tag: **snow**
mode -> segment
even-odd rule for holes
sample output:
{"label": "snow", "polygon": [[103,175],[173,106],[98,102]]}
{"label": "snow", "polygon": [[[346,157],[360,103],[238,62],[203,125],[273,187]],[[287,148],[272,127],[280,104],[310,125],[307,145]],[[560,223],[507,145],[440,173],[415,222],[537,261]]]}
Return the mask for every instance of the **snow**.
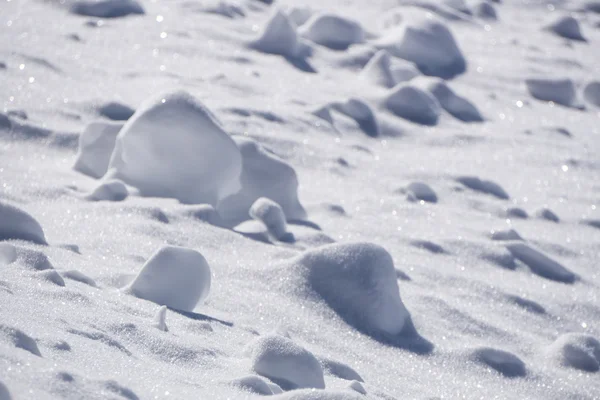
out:
{"label": "snow", "polygon": [[290,339],[279,335],[266,335],[257,339],[250,346],[250,351],[252,363],[252,369],[257,373],[270,379],[286,390],[298,388],[312,388],[325,389],[325,384],[322,369],[318,361],[313,354]]}
{"label": "snow", "polygon": [[264,223],[270,233],[277,239],[282,239],[287,232],[287,226],[284,212],[278,204],[270,199],[263,197],[261,197],[254,202],[250,209],[249,213],[251,217]]}
{"label": "snow", "polygon": [[[185,203],[206,203],[216,206],[219,201],[236,192],[239,188],[239,178],[241,171],[242,157],[235,143],[223,129],[210,111],[194,97],[184,91],[177,91],[152,98],[142,105],[123,127],[118,134],[105,179],[118,179],[138,189],[143,196],[173,197]],[[177,122],[176,128],[172,125]]]}
{"label": "snow", "polygon": [[133,14],[144,14],[145,12],[142,6],[136,0],[75,0],[70,7],[70,12],[76,14],[84,16],[89,16],[103,18],[115,18],[127,16]]}
{"label": "snow", "polygon": [[247,220],[249,209],[256,200],[261,197],[266,197],[279,204],[284,212],[287,220],[301,220],[306,218],[306,212],[299,201],[297,192],[299,184],[297,174],[293,167],[268,151],[258,143],[250,139],[236,137],[235,141],[241,153],[242,161],[242,169],[240,178],[241,190],[222,200],[217,206],[217,210],[224,220],[235,223]]}
{"label": "snow", "polygon": [[494,21],[498,19],[497,12],[494,6],[489,1],[485,0],[477,3],[472,7],[474,15],[485,20],[490,20]]}
{"label": "snow", "polygon": [[583,95],[586,101],[596,107],[600,107],[600,81],[593,81],[587,83],[583,91]]}
{"label": "snow", "polygon": [[[196,399],[245,399],[265,395],[304,399],[595,399],[600,391],[597,350],[600,222],[598,189],[600,143],[596,89],[600,31],[596,1],[491,1],[498,19],[485,18],[482,0],[316,1],[202,0],[138,1],[145,13],[113,18],[70,13],[74,1],[11,0],[0,3],[0,202],[16,224],[0,216],[0,398],[25,399]],[[135,296],[128,289],[156,252],[168,246],[198,251],[210,266],[210,296],[184,310]],[[322,389],[298,389],[255,372],[246,345],[277,334],[314,356],[304,370],[317,371]],[[329,48],[302,36],[309,18],[331,15],[359,24],[364,38],[345,49]],[[106,174],[120,130],[144,119],[131,153],[140,176],[169,193],[145,193],[140,183]],[[422,124],[394,114],[384,102],[401,85],[417,88],[438,103],[436,123]],[[203,283],[189,274],[186,263],[171,262],[152,283],[168,298],[185,299]],[[262,197],[280,205],[287,233],[280,241],[249,210]],[[156,118],[145,111],[183,88],[204,111],[172,107],[172,118]],[[112,134],[99,134],[83,157],[100,161],[100,173],[74,170],[89,126],[112,127]],[[483,120],[473,124],[456,117],[436,86],[473,105]],[[560,17],[575,17],[585,41],[568,39],[545,28]],[[552,100],[536,99],[527,88],[527,79],[567,80],[566,90],[544,86]],[[264,30],[279,11],[288,17],[279,29]],[[250,44],[263,35],[277,55]],[[293,363],[285,371],[296,380],[303,370]],[[214,193],[233,179],[239,184],[222,193]],[[454,48],[435,34],[451,33]],[[191,200],[180,197],[192,190],[203,195]],[[333,30],[328,37],[348,42],[348,38]],[[237,164],[231,179],[218,176]],[[405,98],[410,107],[419,99]]]}
{"label": "snow", "polygon": [[456,118],[465,122],[481,122],[484,120],[481,114],[475,105],[467,99],[457,94],[451,89],[447,83],[439,79],[429,79],[423,81],[422,86],[432,94],[438,101],[443,109]]}
{"label": "snow", "polygon": [[93,201],[122,201],[126,199],[129,193],[127,188],[125,184],[121,181],[117,179],[108,179],[96,187],[93,192],[87,195],[86,199]]}
{"label": "snow", "polygon": [[17,206],[1,201],[0,202],[0,240],[15,239],[19,239],[33,242],[39,244],[46,244],[46,240],[44,232],[39,222],[31,215]]}
{"label": "snow", "polygon": [[399,27],[390,29],[377,43],[378,47],[385,49],[392,55],[415,63],[425,75],[437,76],[446,79],[452,78],[465,72],[467,67],[466,61],[451,31],[444,22],[424,13],[407,12],[401,15],[405,18]]}
{"label": "snow", "polygon": [[549,24],[546,28],[547,29],[555,34],[565,38],[580,41],[586,41],[586,40],[581,31],[580,25],[578,20],[572,16],[558,16],[553,22]]}
{"label": "snow", "polygon": [[317,44],[336,50],[345,50],[351,45],[363,42],[365,35],[361,26],[356,22],[335,14],[331,14],[317,13],[308,19],[300,28],[298,32],[303,37]]}
{"label": "snow", "polygon": [[425,125],[436,125],[441,113],[441,107],[439,103],[432,94],[409,83],[402,83],[392,88],[384,101],[385,107],[393,113],[398,116],[413,122]]}
{"label": "snow", "polygon": [[569,107],[573,107],[577,106],[577,94],[574,82],[570,79],[566,78],[528,78],[525,81],[529,93],[536,99],[544,101],[551,101],[558,104]]}
{"label": "snow", "polygon": [[285,13],[278,9],[276,9],[271,16],[256,39],[250,42],[250,46],[260,51],[267,53],[280,55],[293,59],[306,57],[310,51],[309,46],[303,43],[302,39],[298,35],[295,25]]}
{"label": "snow", "polygon": [[438,201],[437,195],[433,189],[430,186],[423,182],[415,181],[417,182],[411,182],[406,188],[408,195],[409,200],[421,200],[426,202],[435,203]]}
{"label": "snow", "polygon": [[202,303],[209,293],[211,285],[211,270],[205,258],[198,252],[192,249],[175,246],[165,246],[158,250],[149,258],[133,281],[125,288],[126,292],[155,303],[183,311],[193,311],[198,304]]}
{"label": "snow", "polygon": [[79,144],[77,156],[73,169],[94,178],[101,178],[107,171],[111,156],[115,146],[117,136],[124,124],[119,122],[101,122],[100,121],[89,124],[79,137]]}

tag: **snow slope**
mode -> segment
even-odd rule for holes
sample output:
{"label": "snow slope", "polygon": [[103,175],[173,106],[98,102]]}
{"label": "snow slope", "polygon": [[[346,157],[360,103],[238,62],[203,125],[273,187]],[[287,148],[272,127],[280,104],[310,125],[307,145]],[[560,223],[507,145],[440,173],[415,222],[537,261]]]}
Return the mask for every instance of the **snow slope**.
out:
{"label": "snow slope", "polygon": [[271,395],[284,399],[599,399],[600,277],[597,265],[600,258],[600,86],[600,8],[597,1],[317,0],[0,0],[0,399],[243,399]]}

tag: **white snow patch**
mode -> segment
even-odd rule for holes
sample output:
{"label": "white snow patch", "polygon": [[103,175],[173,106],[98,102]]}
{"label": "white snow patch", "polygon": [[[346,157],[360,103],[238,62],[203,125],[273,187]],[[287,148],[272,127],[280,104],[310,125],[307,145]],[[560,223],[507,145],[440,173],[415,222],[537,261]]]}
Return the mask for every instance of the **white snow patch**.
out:
{"label": "white snow patch", "polygon": [[168,332],[169,330],[166,323],[167,306],[160,306],[154,318],[153,326],[159,330],[164,332]]}
{"label": "white snow patch", "polygon": [[0,240],[4,240],[15,239],[29,241],[38,244],[47,244],[45,236],[42,228],[38,221],[27,212],[15,206],[0,200]]}
{"label": "white snow patch", "polygon": [[[262,377],[255,375],[248,375],[243,377],[232,380],[230,384],[251,393],[261,395],[271,395],[275,393],[273,390],[271,385],[278,386],[270,382],[269,382]],[[282,392],[281,388],[277,393],[281,393]]]}
{"label": "white snow patch", "polygon": [[353,381],[351,381],[349,385],[349,388],[361,394],[366,395],[367,395],[367,393],[363,385],[359,382],[355,380]]}
{"label": "white snow patch", "polygon": [[591,81],[586,84],[583,91],[583,95],[586,101],[591,104],[597,107],[600,107],[600,81]]}
{"label": "white snow patch", "polygon": [[111,158],[106,178],[116,178],[138,189],[142,196],[173,197],[185,203],[207,203],[215,206],[220,200],[239,190],[239,179],[242,161],[240,153],[235,143],[208,109],[190,94],[182,91],[177,91],[149,100],[140,107],[118,134],[114,151]]}
{"label": "white snow patch", "polygon": [[121,181],[117,179],[109,179],[102,182],[88,195],[84,197],[87,199],[93,201],[120,201],[124,200],[129,196],[129,192],[125,184]]}
{"label": "white snow patch", "polygon": [[313,14],[313,10],[306,6],[291,6],[284,11],[288,16],[291,21],[298,27],[303,25],[310,19]]}
{"label": "white snow patch", "polygon": [[474,350],[472,353],[474,360],[483,364],[495,370],[501,374],[508,377],[518,377],[525,376],[527,373],[526,365],[519,357],[509,352],[502,350],[487,347],[483,347]]}
{"label": "white snow patch", "polygon": [[57,271],[53,269],[45,269],[47,270],[40,271],[35,273],[34,276],[39,279],[52,283],[58,286],[63,287],[65,286],[65,281]]}
{"label": "white snow patch", "polygon": [[288,338],[278,335],[268,335],[259,337],[256,341],[251,344],[251,351],[252,367],[257,373],[270,379],[285,389],[308,388],[317,388],[321,389],[325,388],[325,383],[322,368],[318,361],[313,354]]}
{"label": "white snow patch", "polygon": [[6,243],[0,243],[0,264],[8,265],[16,261],[17,259],[17,253],[16,248],[12,244]]}
{"label": "white snow patch", "polygon": [[572,16],[566,15],[558,17],[551,23],[544,28],[562,37],[569,39],[581,41],[586,41],[586,40],[581,31],[581,28],[578,20]]}
{"label": "white snow patch", "polygon": [[376,116],[372,108],[367,103],[362,100],[354,98],[350,98],[344,102],[335,102],[330,104],[331,108],[353,119],[364,133],[371,137],[377,137],[380,133],[380,127]]}
{"label": "white snow patch", "polygon": [[281,55],[293,59],[303,58],[310,54],[310,48],[298,35],[295,25],[285,13],[278,9],[276,9],[260,33],[258,38],[250,42],[250,46],[262,52]]}
{"label": "white snow patch", "polygon": [[161,305],[183,311],[191,311],[208,296],[211,284],[211,271],[208,262],[199,252],[192,249],[175,246],[164,246],[150,257],[132,283],[125,288],[126,292]]}
{"label": "white snow patch", "polygon": [[498,184],[492,181],[488,180],[481,179],[477,177],[473,176],[463,176],[456,178],[457,181],[470,189],[480,192],[492,195],[500,199],[509,199],[509,196],[503,188]]}
{"label": "white snow patch", "polygon": [[4,324],[5,323],[0,323],[0,341],[13,346],[27,351],[37,356],[41,357],[41,354],[35,340],[21,330]]}
{"label": "white snow patch", "polygon": [[86,127],[79,137],[79,144],[77,156],[73,169],[92,177],[96,178],[100,178],[106,173],[115,145],[117,136],[124,124],[120,122],[93,122]]}
{"label": "white snow patch", "polygon": [[445,81],[435,78],[424,78],[416,81],[415,84],[429,91],[438,101],[443,109],[456,118],[464,122],[481,122],[484,120],[481,114],[475,105],[467,99],[455,93]]}
{"label": "white snow patch", "polygon": [[302,390],[295,390],[271,397],[274,400],[364,400],[364,396],[357,393],[351,390],[340,391],[326,390],[316,390],[304,389]]}
{"label": "white snow patch", "polygon": [[95,281],[91,278],[79,271],[75,270],[69,270],[61,273],[64,278],[66,278],[86,284],[93,287],[97,287],[97,285]]}

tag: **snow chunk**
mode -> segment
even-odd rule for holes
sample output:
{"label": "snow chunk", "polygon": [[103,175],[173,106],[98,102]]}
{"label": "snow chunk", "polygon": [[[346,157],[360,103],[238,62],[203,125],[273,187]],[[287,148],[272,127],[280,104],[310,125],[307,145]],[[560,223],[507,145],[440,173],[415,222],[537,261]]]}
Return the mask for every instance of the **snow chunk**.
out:
{"label": "snow chunk", "polygon": [[436,18],[428,18],[426,13],[413,13],[407,12],[400,26],[390,30],[383,38],[376,42],[377,46],[386,50],[392,55],[415,63],[423,74],[449,79],[466,71],[466,62],[450,30],[445,23]]}
{"label": "snow chunk", "polygon": [[529,217],[528,213],[523,209],[519,207],[508,207],[506,210],[506,216],[507,218],[511,218],[528,219]]}
{"label": "snow chunk", "polygon": [[385,106],[393,113],[398,116],[416,123],[427,125],[433,125],[437,124],[441,112],[441,108],[439,102],[432,94],[413,85],[404,83],[394,87],[384,101]]}
{"label": "snow chunk", "polygon": [[222,227],[223,223],[221,217],[213,206],[208,204],[201,204],[197,205],[184,205],[179,211],[178,209],[179,214],[196,219],[196,220],[203,221],[215,226]]}
{"label": "snow chunk", "polygon": [[548,349],[548,355],[563,365],[569,367],[589,372],[596,372],[600,370],[600,341],[596,338],[590,335],[578,333],[570,333],[560,336]]}
{"label": "snow chunk", "polygon": [[259,374],[268,378],[277,383],[285,389],[308,388],[317,388],[321,389],[325,388],[324,376],[321,366],[312,353],[297,344],[288,338],[278,335],[271,334],[259,338],[252,344],[251,349],[252,367]]}
{"label": "snow chunk", "polygon": [[11,344],[15,347],[20,348],[29,352],[37,356],[41,357],[41,354],[37,345],[36,341],[32,338],[19,329],[11,327],[0,322],[0,341],[2,342]]}
{"label": "snow chunk", "polygon": [[416,181],[409,184],[406,189],[408,193],[409,199],[420,200],[428,202],[435,203],[439,200],[435,192],[430,186],[423,182]]}
{"label": "snow chunk", "polygon": [[92,177],[99,178],[103,176],[107,171],[111,156],[115,146],[117,136],[124,124],[119,122],[94,122],[89,124],[79,138],[79,144],[77,156],[73,169]]}
{"label": "snow chunk", "polygon": [[109,102],[99,106],[98,109],[99,114],[105,117],[115,121],[125,121],[129,119],[135,112],[135,110],[128,106],[117,102]]}
{"label": "snow chunk", "polygon": [[268,230],[275,238],[279,239],[287,234],[287,226],[284,213],[279,204],[265,197],[261,197],[254,202],[250,209],[249,214],[251,217],[264,223]]}
{"label": "snow chunk", "polygon": [[558,104],[569,107],[576,107],[576,90],[574,82],[570,79],[564,78],[531,78],[525,80],[526,85],[529,92],[536,99],[544,101],[551,101]]}
{"label": "snow chunk", "polygon": [[86,284],[93,287],[97,287],[96,282],[91,278],[79,271],[75,270],[70,270],[68,271],[62,272],[62,277],[66,278]]}
{"label": "snow chunk", "polygon": [[583,91],[583,95],[586,101],[596,106],[596,107],[600,107],[600,81],[593,81],[588,83],[587,83]]}
{"label": "snow chunk", "polygon": [[481,19],[492,20],[494,21],[498,19],[496,10],[492,4],[485,0],[479,2],[473,6],[472,11],[475,16],[481,18]]}
{"label": "snow chunk", "polygon": [[233,231],[253,240],[259,241],[265,243],[271,243],[268,229],[262,221],[249,220],[241,223],[232,228]]}
{"label": "snow chunk", "polygon": [[84,198],[93,201],[120,201],[124,200],[128,197],[129,193],[127,188],[125,184],[121,181],[117,179],[110,179],[103,182],[91,193]]}
{"label": "snow chunk", "polygon": [[211,270],[205,258],[197,251],[187,248],[175,246],[164,246],[151,256],[133,282],[126,288],[127,292],[144,299],[182,311],[191,311],[208,296],[211,284]]}
{"label": "snow chunk", "polygon": [[219,15],[232,19],[245,17],[245,13],[244,10],[238,3],[221,0],[212,0],[207,6],[203,6],[202,10],[207,13]]}
{"label": "snow chunk", "polygon": [[460,183],[469,188],[473,190],[492,195],[500,199],[509,199],[509,196],[506,192],[501,186],[494,182],[489,180],[483,180],[477,177],[473,176],[463,176],[456,179]]}
{"label": "snow chunk", "polygon": [[168,328],[166,323],[166,319],[167,307],[165,306],[161,306],[157,312],[155,316],[153,326],[159,330],[163,331],[164,332],[168,332]]}
{"label": "snow chunk", "polygon": [[298,27],[303,25],[310,19],[313,14],[312,10],[308,7],[304,6],[292,6],[286,9],[286,13],[291,21]]}
{"label": "snow chunk", "polygon": [[377,137],[380,133],[378,121],[371,107],[361,99],[351,98],[344,102],[336,102],[331,104],[331,108],[353,119],[359,126],[362,131],[371,137]]}
{"label": "snow chunk", "polygon": [[405,60],[396,58],[392,58],[386,50],[379,50],[369,61],[365,66],[361,72],[361,77],[376,85],[391,88],[401,82],[408,81],[421,74],[413,63]]}
{"label": "snow chunk", "polygon": [[259,376],[255,375],[249,375],[231,381],[230,384],[237,387],[249,392],[260,395],[270,395],[274,394],[274,393],[270,386],[270,382],[268,382],[263,378]]}
{"label": "snow chunk", "polygon": [[16,261],[17,259],[17,252],[15,246],[12,245],[8,243],[0,243],[0,264],[8,265]]}
{"label": "snow chunk", "polygon": [[571,16],[559,16],[551,23],[545,28],[555,34],[565,38],[575,40],[582,41],[586,41],[586,40],[581,31],[580,25],[577,19]]}
{"label": "snow chunk", "polygon": [[12,239],[29,241],[38,244],[47,244],[43,229],[37,220],[25,211],[12,205],[0,200],[0,240],[8,240]]}
{"label": "snow chunk", "polygon": [[242,156],[243,167],[240,179],[241,189],[236,193],[226,198],[218,204],[217,211],[225,221],[238,223],[247,219],[249,209],[256,200],[261,197],[269,198],[279,204],[283,210],[287,220],[301,220],[307,217],[306,212],[298,200],[298,179],[294,168],[265,149],[255,141],[246,138],[236,137],[234,139]]}
{"label": "snow chunk", "polygon": [[103,18],[112,18],[123,17],[132,14],[146,14],[143,8],[136,0],[77,0],[71,5],[70,10],[71,13],[84,16]]}
{"label": "snow chunk", "polygon": [[324,357],[319,357],[319,360],[325,372],[332,375],[345,380],[349,380],[353,381],[364,382],[362,378],[353,368],[346,364],[341,362],[337,361]]}
{"label": "snow chunk", "polygon": [[531,270],[534,273],[545,278],[565,283],[573,283],[577,276],[559,263],[537,250],[524,243],[512,243],[505,246],[513,256],[528,266]]}
{"label": "snow chunk", "polygon": [[472,356],[474,360],[483,364],[493,369],[507,377],[518,377],[525,376],[527,372],[525,364],[522,360],[515,355],[509,352],[492,348],[482,347],[484,348],[479,348],[473,351]]}
{"label": "snow chunk", "polygon": [[491,235],[491,239],[497,241],[506,241],[519,240],[523,240],[523,239],[516,230],[512,229],[507,229],[509,230],[492,231]]}
{"label": "snow chunk", "polygon": [[280,55],[294,59],[306,57],[310,51],[309,46],[302,42],[297,33],[294,23],[290,21],[289,17],[280,10],[275,10],[260,34],[258,38],[250,42],[250,46],[260,51],[267,53]]}
{"label": "snow chunk", "polygon": [[548,208],[541,208],[536,212],[536,216],[539,218],[558,223],[560,220],[558,216],[551,210]]}
{"label": "snow chunk", "polygon": [[359,23],[337,15],[332,14],[318,13],[310,18],[299,30],[300,35],[313,42],[332,49],[339,50],[345,50],[353,44],[361,43],[365,40],[365,35],[363,30]]}
{"label": "snow chunk", "polygon": [[366,395],[367,395],[367,393],[363,385],[359,382],[354,380],[355,381],[351,381],[349,385],[349,388],[361,394]]}
{"label": "snow chunk", "polygon": [[232,139],[221,127],[218,121],[206,107],[191,95],[182,91],[176,91],[149,101],[142,105],[120,131],[116,141],[106,178],[116,178],[139,189],[142,196],[173,197],[185,203],[207,203],[215,206],[220,200],[239,190],[239,178],[242,162],[240,152]]}
{"label": "snow chunk", "polygon": [[448,84],[440,79],[428,79],[425,84],[425,88],[437,99],[443,109],[456,118],[464,122],[482,122],[484,119],[476,106],[467,99],[457,94],[450,88]]}
{"label": "snow chunk", "polygon": [[401,300],[392,258],[384,248],[370,243],[359,242],[357,243],[333,244],[307,251],[295,259],[293,263],[305,271],[309,286],[318,294],[343,318],[352,325],[366,332],[393,336],[404,333],[412,333],[413,326],[410,315]]}

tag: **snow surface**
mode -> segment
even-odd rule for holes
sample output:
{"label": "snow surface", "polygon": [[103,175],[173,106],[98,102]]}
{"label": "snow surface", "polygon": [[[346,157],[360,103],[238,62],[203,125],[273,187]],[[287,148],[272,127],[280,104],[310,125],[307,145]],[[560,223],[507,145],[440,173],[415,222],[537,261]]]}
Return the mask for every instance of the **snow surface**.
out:
{"label": "snow surface", "polygon": [[[135,0],[0,0],[0,399],[246,399],[268,394],[285,399],[596,399],[600,390],[598,345],[600,305],[599,104],[600,6],[598,1],[360,0]],[[250,219],[250,207],[263,196],[279,204],[285,216],[287,240],[275,240],[263,222]],[[176,255],[164,264],[151,255],[171,246],[197,251],[189,262]],[[259,375],[247,346],[263,341],[268,376]],[[337,21],[314,30],[315,42],[305,35],[308,21],[324,14]],[[409,85],[423,96],[400,96],[390,109],[385,99]],[[207,279],[194,277],[199,265],[210,265],[210,296],[198,301],[207,291]],[[125,154],[118,176],[106,175],[112,156]],[[155,272],[136,297],[127,291],[151,271]],[[467,110],[483,120],[470,124],[459,117]],[[547,26],[560,19],[572,22],[556,32]],[[112,127],[108,134],[88,134],[93,127]],[[315,388],[293,389],[289,382],[309,383]],[[72,167],[93,160],[87,171]],[[438,91],[422,83],[436,81]]]}

